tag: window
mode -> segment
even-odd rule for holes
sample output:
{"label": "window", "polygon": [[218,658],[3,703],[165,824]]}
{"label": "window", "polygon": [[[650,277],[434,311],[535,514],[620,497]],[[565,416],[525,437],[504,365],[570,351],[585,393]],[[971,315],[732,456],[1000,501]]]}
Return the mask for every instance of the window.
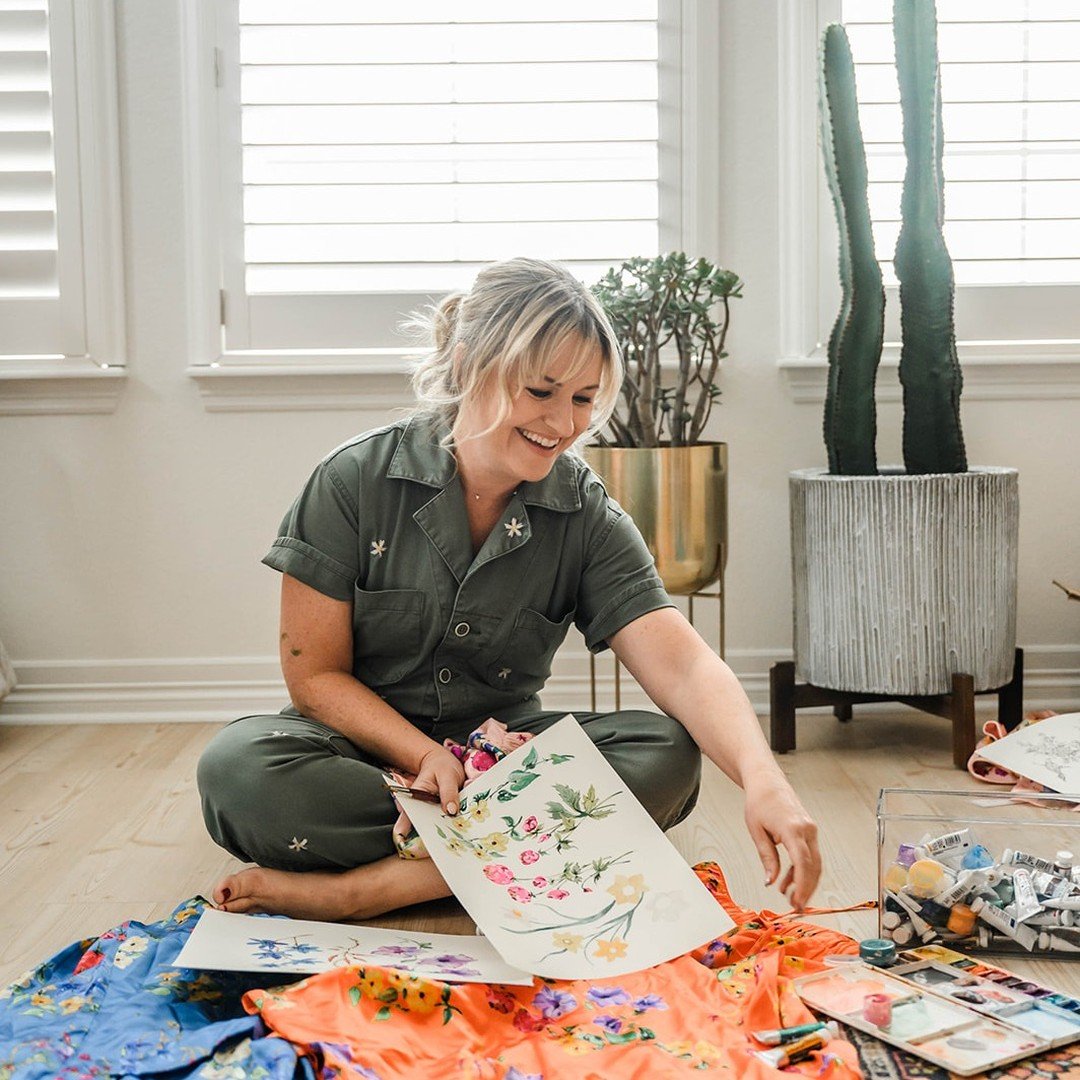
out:
{"label": "window", "polygon": [[403,344],[397,329],[402,314],[447,291],[467,286],[483,263],[524,253],[566,263],[588,282],[625,257],[700,243],[712,224],[691,198],[699,180],[697,108],[681,103],[712,85],[715,14],[688,0],[600,0],[587,6],[563,0],[526,8],[483,0],[452,6],[428,0],[388,8],[336,0],[313,0],[302,6],[279,0],[235,0],[194,19],[192,78],[202,78],[200,39],[213,38],[217,91],[190,133],[197,174],[221,179],[202,207],[193,199],[189,214],[215,213],[220,229],[203,228],[196,294],[205,317],[215,274],[220,288],[220,350],[210,364],[346,359],[390,367]]}
{"label": "window", "polygon": [[[75,8],[74,0],[0,0],[0,172],[0,411],[99,411],[110,408],[116,394],[100,388],[89,394],[79,380],[123,364],[122,259],[119,230],[114,67],[112,25],[106,4]],[[56,393],[27,392],[27,381],[49,379]],[[63,401],[65,387],[83,399]]]}
{"label": "window", "polygon": [[[945,143],[945,236],[954,264],[957,287],[955,305],[958,345],[965,372],[965,399],[1076,396],[1080,386],[1080,203],[1069,201],[1080,189],[1080,14],[1070,0],[937,0]],[[894,67],[890,0],[779,0],[781,311],[781,365],[797,400],[818,401],[824,394],[824,345],[839,309],[836,224],[821,166],[817,116],[818,51],[821,31],[828,22],[846,23],[856,65],[861,124],[867,145],[871,211],[886,283],[886,326],[879,400],[897,399],[895,372],[900,340],[898,295],[891,262],[897,234],[904,159],[900,142],[900,107]]]}
{"label": "window", "polygon": [[[1080,339],[1080,10],[1067,0],[938,0],[938,43],[943,106],[946,240],[953,262],[958,294],[958,335],[985,339],[1048,338]],[[905,162],[901,136],[901,117],[894,62],[891,0],[842,0],[841,18],[848,30],[855,62],[861,124],[867,149],[870,203],[878,254],[888,288],[897,286],[891,262],[900,226],[900,200]]]}

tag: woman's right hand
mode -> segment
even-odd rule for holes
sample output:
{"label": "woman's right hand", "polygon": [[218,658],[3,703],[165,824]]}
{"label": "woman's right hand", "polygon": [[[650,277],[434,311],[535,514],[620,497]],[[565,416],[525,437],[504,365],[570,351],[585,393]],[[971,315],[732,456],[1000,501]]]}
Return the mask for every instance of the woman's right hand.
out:
{"label": "woman's right hand", "polygon": [[457,813],[459,793],[465,781],[465,770],[456,756],[443,746],[435,746],[422,757],[417,774],[412,786],[437,794],[445,812],[452,815]]}

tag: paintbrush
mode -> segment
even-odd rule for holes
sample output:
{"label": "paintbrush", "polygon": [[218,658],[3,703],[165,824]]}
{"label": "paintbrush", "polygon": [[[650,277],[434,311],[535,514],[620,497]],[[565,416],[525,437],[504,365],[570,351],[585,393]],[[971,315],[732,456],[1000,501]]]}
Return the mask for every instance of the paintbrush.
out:
{"label": "paintbrush", "polygon": [[430,792],[424,789],[411,788],[403,784],[391,783],[387,783],[388,790],[395,795],[406,795],[424,802],[439,805],[441,800],[438,794]]}

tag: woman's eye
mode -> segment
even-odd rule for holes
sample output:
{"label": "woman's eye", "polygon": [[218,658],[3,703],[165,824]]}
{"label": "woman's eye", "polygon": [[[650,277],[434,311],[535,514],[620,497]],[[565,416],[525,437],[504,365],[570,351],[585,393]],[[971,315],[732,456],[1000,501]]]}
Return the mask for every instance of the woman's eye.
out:
{"label": "woman's eye", "polygon": [[546,399],[550,397],[552,392],[550,390],[527,388],[527,392],[536,399]]}
{"label": "woman's eye", "polygon": [[585,397],[575,397],[574,400],[576,404],[581,405],[592,405],[592,399]]}

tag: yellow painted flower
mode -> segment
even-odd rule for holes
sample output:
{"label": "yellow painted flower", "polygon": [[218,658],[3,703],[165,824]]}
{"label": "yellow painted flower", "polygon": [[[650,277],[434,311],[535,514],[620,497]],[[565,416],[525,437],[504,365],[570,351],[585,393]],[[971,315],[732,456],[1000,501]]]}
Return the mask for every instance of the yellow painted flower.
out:
{"label": "yellow painted flower", "polygon": [[715,1062],[720,1056],[720,1052],[718,1048],[712,1044],[704,1040],[700,1040],[693,1046],[693,1051],[703,1062],[710,1063]]}
{"label": "yellow painted flower", "polygon": [[625,940],[616,938],[608,940],[601,939],[597,942],[595,952],[596,958],[610,961],[625,956],[628,944]]}
{"label": "yellow painted flower", "polygon": [[469,830],[473,823],[472,818],[466,815],[459,815],[454,820],[456,829],[463,832]]}
{"label": "yellow painted flower", "polygon": [[484,860],[488,859],[493,853],[486,848],[483,844],[478,842],[472,849],[472,853],[477,859]]}
{"label": "yellow painted flower", "polygon": [[632,875],[617,875],[614,883],[605,890],[612,895],[617,903],[631,904],[637,901],[647,889],[643,875],[639,874]]}
{"label": "yellow painted flower", "polygon": [[449,853],[459,855],[468,849],[468,845],[462,840],[454,836],[446,846]]}
{"label": "yellow painted flower", "polygon": [[557,932],[553,934],[553,941],[556,946],[571,952],[577,952],[582,944],[583,939],[582,935],[565,932]]}
{"label": "yellow painted flower", "polygon": [[75,995],[61,1000],[57,1003],[64,1014],[70,1014],[78,1011],[85,1006],[91,1003],[91,999],[84,996]]}
{"label": "yellow painted flower", "polygon": [[507,849],[508,841],[506,835],[501,832],[493,832],[480,839],[480,843],[484,845],[487,850],[492,852],[501,853]]}
{"label": "yellow painted flower", "polygon": [[52,1007],[52,1000],[46,995],[40,993],[36,993],[32,995],[30,1000],[32,1005],[38,1007]]}
{"label": "yellow painted flower", "polygon": [[471,813],[472,819],[478,822],[482,822],[488,819],[490,815],[490,810],[487,799],[478,799],[472,808]]}
{"label": "yellow painted flower", "polygon": [[442,991],[432,983],[425,980],[418,980],[415,984],[403,987],[400,992],[399,1003],[401,1007],[417,1014],[424,1014],[432,1012],[441,1001]]}
{"label": "yellow painted flower", "polygon": [[593,1046],[588,1042],[584,1040],[576,1038],[573,1034],[568,1033],[558,1038],[558,1044],[567,1052],[574,1055],[582,1055],[599,1048]]}

